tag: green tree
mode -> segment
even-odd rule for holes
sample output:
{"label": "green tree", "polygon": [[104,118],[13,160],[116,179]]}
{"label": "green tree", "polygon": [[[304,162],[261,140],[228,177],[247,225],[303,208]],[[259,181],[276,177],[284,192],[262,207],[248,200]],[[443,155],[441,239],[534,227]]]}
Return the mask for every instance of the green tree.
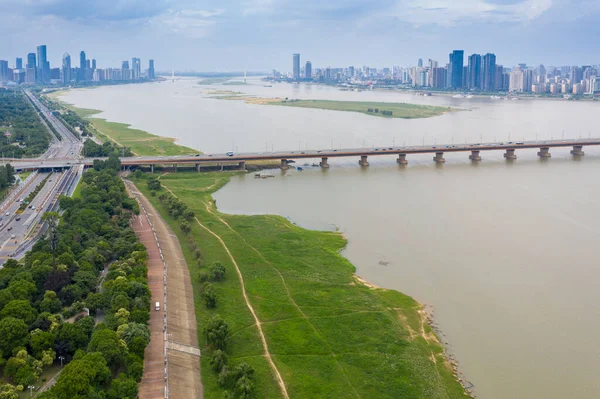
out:
{"label": "green tree", "polygon": [[208,345],[216,349],[224,350],[226,346],[226,341],[229,335],[228,325],[225,322],[219,315],[216,315],[211,318],[207,324],[204,329],[204,334]]}
{"label": "green tree", "polygon": [[146,325],[133,322],[119,326],[117,330],[117,334],[119,338],[125,341],[128,346],[132,344],[135,338],[141,338],[145,341],[147,346],[150,339],[150,333],[148,328]]}
{"label": "green tree", "polygon": [[[24,280],[16,280],[13,278],[10,283],[8,288],[12,294],[15,299],[19,299],[23,300],[30,301],[37,292],[37,286],[33,282]],[[28,273],[29,277],[31,275]]]}
{"label": "green tree", "polygon": [[57,228],[58,222],[60,218],[59,214],[56,212],[47,212],[42,216],[42,220],[48,224],[48,241],[49,245],[52,255],[52,265],[55,270],[56,268],[56,251],[58,247],[59,243],[59,238]]}
{"label": "green tree", "polygon": [[37,319],[37,312],[31,305],[28,300],[13,300],[7,303],[0,313],[0,317],[13,317],[18,318],[24,320],[26,324],[30,324]]}
{"label": "green tree", "polygon": [[205,303],[206,307],[210,309],[214,309],[216,307],[217,303],[217,297],[216,293],[211,285],[207,283],[203,284],[202,297]]}
{"label": "green tree", "polygon": [[43,351],[54,348],[55,341],[55,337],[53,333],[48,331],[43,331],[38,328],[29,332],[29,345],[32,351],[33,357],[40,359],[43,355]]}
{"label": "green tree", "polygon": [[225,274],[226,270],[224,266],[218,262],[215,262],[213,265],[209,266],[208,271],[209,275],[209,279],[213,281],[221,281],[225,276]]}
{"label": "green tree", "polygon": [[55,292],[49,290],[44,293],[44,298],[40,304],[39,307],[42,312],[54,313],[58,313],[62,306],[62,302],[58,298]]}
{"label": "green tree", "polygon": [[58,355],[66,356],[69,360],[78,349],[84,348],[88,340],[85,332],[81,326],[69,323],[62,323],[58,329],[55,341],[55,349]]}
{"label": "green tree", "polygon": [[27,337],[28,329],[27,325],[23,320],[12,317],[4,317],[0,322],[0,350],[2,354],[2,357],[6,358],[12,354],[13,349],[24,345]]}
{"label": "green tree", "polygon": [[121,373],[117,378],[112,381],[109,391],[107,393],[107,399],[136,399],[138,394],[138,388],[136,380],[125,375],[126,374]]}
{"label": "green tree", "polygon": [[88,346],[88,352],[100,352],[104,357],[110,367],[117,367],[124,363],[123,362],[127,353],[127,348],[124,342],[121,342],[116,332],[108,329],[98,330],[93,333]]}
{"label": "green tree", "polygon": [[52,392],[59,398],[85,398],[110,380],[111,374],[106,362],[101,353],[89,353],[75,360],[66,365],[58,378],[55,386],[53,387]]}
{"label": "green tree", "polygon": [[213,371],[217,373],[220,372],[227,363],[228,359],[226,353],[220,350],[215,350],[211,356],[210,360],[209,362]]}
{"label": "green tree", "polygon": [[19,399],[19,394],[16,389],[16,387],[10,384],[0,384],[0,399]]}
{"label": "green tree", "polygon": [[156,190],[154,191],[160,190],[161,186],[160,180],[159,179],[154,177],[150,177],[147,181],[148,187],[150,190]]}

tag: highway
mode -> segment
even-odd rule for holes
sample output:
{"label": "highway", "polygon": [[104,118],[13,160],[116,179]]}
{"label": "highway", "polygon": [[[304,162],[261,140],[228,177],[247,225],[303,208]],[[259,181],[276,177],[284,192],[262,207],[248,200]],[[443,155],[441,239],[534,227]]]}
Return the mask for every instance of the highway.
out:
{"label": "highway", "polygon": [[[36,173],[28,178],[25,183],[18,186],[12,192],[0,205],[0,264],[2,264],[10,257],[21,259],[45,230],[45,226],[39,221],[45,212],[58,210],[58,197],[63,194],[68,195],[72,194],[79,181],[83,172],[83,166],[71,168],[65,171]],[[35,97],[29,91],[25,91],[29,100],[37,106],[61,136],[63,140],[59,140],[51,133],[52,139],[48,150],[41,156],[33,161],[42,164],[58,159],[74,162],[83,148],[81,141],[76,137]],[[30,203],[20,213],[18,211],[23,201],[45,180],[44,186]]]}

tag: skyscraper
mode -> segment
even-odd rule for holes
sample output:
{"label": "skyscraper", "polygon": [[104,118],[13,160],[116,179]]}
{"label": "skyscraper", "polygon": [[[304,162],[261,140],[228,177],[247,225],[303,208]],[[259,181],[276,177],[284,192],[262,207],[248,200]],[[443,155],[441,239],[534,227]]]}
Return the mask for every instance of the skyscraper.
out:
{"label": "skyscraper", "polygon": [[463,76],[464,52],[463,50],[455,50],[449,55],[448,84],[448,88],[458,89],[462,88]]}
{"label": "skyscraper", "polygon": [[0,60],[0,82],[4,82],[9,80],[8,77],[8,61],[4,60]]}
{"label": "skyscraper", "polygon": [[31,68],[36,69],[36,54],[34,53],[29,53],[27,56],[27,61],[26,68]]}
{"label": "skyscraper", "polygon": [[121,75],[121,79],[124,80],[131,80],[131,74],[128,61],[124,61],[122,62]]}
{"label": "skyscraper", "polygon": [[148,77],[150,79],[155,79],[155,75],[154,60],[152,59],[149,60]]}
{"label": "skyscraper", "polygon": [[423,61],[420,57],[418,60],[418,67],[421,67],[419,68],[423,67]]}
{"label": "skyscraper", "polygon": [[69,54],[68,53],[64,53],[62,59],[62,68],[63,84],[68,84],[71,80],[71,58]]}
{"label": "skyscraper", "polygon": [[22,58],[18,57],[16,58],[15,69],[23,69],[23,62]]}
{"label": "skyscraper", "polygon": [[80,54],[80,58],[78,80],[81,81],[85,81],[86,77],[86,68],[87,64],[86,59],[86,55],[85,51],[81,51]]}
{"label": "skyscraper", "polygon": [[47,60],[47,50],[46,45],[41,45],[37,47],[37,59],[38,65],[37,80],[43,83],[48,82],[50,77],[50,68],[49,63]]}
{"label": "skyscraper", "polygon": [[91,64],[92,71],[93,70],[97,69],[96,68],[96,59],[92,59]]}
{"label": "skyscraper", "polygon": [[312,79],[312,63],[309,61],[306,62],[305,71],[305,78],[308,80]]}
{"label": "skyscraper", "polygon": [[297,81],[299,81],[300,77],[300,54],[296,53],[294,54],[293,55],[293,79]]}
{"label": "skyscraper", "polygon": [[471,90],[479,90],[481,85],[481,54],[472,54],[468,59],[468,65],[467,88]]}
{"label": "skyscraper", "polygon": [[489,53],[483,56],[482,65],[482,70],[481,87],[483,91],[496,91],[496,58],[495,54]]}

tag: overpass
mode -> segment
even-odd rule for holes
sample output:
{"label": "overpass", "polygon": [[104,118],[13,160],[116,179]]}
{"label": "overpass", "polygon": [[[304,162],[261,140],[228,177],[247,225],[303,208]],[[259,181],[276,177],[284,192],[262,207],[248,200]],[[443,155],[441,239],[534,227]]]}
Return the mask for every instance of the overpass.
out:
{"label": "overpass", "polygon": [[[468,153],[468,158],[473,161],[481,161],[481,152],[488,151],[504,151],[504,157],[508,160],[513,160],[517,158],[517,151],[527,149],[538,149],[537,155],[541,158],[550,158],[550,148],[572,147],[571,154],[575,156],[584,156],[583,147],[600,145],[600,139],[576,139],[572,140],[556,140],[480,143],[451,145],[387,147],[348,149],[340,149],[293,151],[227,154],[195,154],[175,156],[152,156],[124,157],[120,159],[123,166],[147,166],[153,170],[155,165],[190,165],[200,170],[201,166],[214,165],[237,165],[244,170],[247,161],[259,162],[278,161],[282,169],[288,168],[289,164],[298,159],[320,159],[319,165],[324,168],[329,167],[328,158],[355,157],[359,159],[358,163],[362,166],[369,166],[368,156],[398,155],[398,164],[408,164],[407,155],[418,154],[434,154],[433,161],[440,163],[445,162],[444,153],[452,153],[463,152]],[[51,159],[16,159],[10,161],[17,170],[59,169],[68,168],[77,165],[92,166],[94,159],[107,159],[105,158],[53,158]]]}

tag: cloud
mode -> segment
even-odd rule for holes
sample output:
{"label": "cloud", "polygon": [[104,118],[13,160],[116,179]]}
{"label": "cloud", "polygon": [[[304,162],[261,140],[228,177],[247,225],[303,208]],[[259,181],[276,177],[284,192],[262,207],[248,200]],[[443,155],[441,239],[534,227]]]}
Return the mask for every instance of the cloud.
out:
{"label": "cloud", "polygon": [[222,16],[226,11],[222,9],[212,10],[184,9],[186,10],[170,10],[150,20],[147,25],[161,29],[165,29],[171,33],[176,34],[183,35],[190,38],[200,38],[208,36],[210,32],[210,28],[217,24],[217,17]]}
{"label": "cloud", "polygon": [[523,0],[516,3],[494,3],[484,0],[412,0],[407,2],[402,1],[396,5],[394,14],[397,19],[419,26],[424,25],[438,25],[448,27],[456,26],[462,23],[526,23],[537,18],[547,11],[552,7],[552,0]]}

